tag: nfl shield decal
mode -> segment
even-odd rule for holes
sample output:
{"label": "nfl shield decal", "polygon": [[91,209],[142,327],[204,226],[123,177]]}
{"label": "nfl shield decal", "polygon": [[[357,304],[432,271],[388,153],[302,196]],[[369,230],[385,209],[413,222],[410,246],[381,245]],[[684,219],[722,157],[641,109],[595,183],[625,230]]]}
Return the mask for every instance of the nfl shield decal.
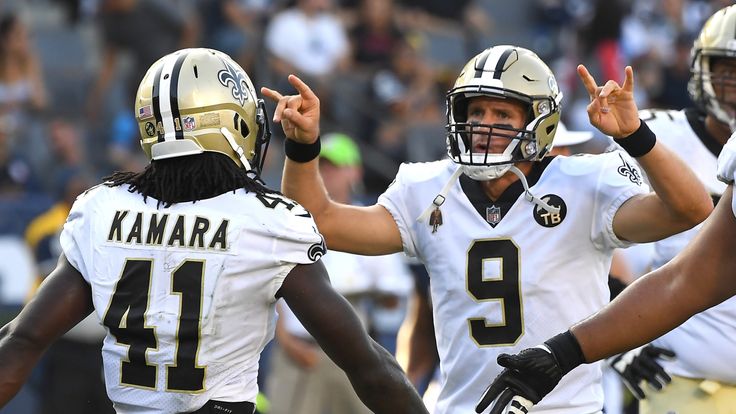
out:
{"label": "nfl shield decal", "polygon": [[186,116],[182,118],[183,129],[186,131],[191,131],[195,129],[196,125],[194,117],[190,116]]}
{"label": "nfl shield decal", "polygon": [[537,205],[534,205],[533,214],[535,221],[542,226],[549,228],[557,226],[565,219],[567,211],[566,205],[562,198],[554,194],[549,194],[540,198],[553,207],[557,207],[561,210],[556,214],[552,213]]}
{"label": "nfl shield decal", "polygon": [[501,208],[493,205],[486,208],[486,220],[491,226],[495,228],[495,227],[501,220],[502,216],[501,212]]}

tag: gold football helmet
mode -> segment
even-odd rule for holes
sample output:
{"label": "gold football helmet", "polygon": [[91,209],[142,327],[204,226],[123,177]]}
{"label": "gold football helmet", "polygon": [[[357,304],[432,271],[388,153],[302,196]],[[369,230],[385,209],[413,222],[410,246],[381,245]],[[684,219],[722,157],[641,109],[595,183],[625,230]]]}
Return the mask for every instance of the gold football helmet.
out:
{"label": "gold football helmet", "polygon": [[[712,69],[714,58],[736,58],[736,6],[732,5],[719,10],[708,19],[702,29],[691,50],[691,77],[688,88],[691,99],[703,110],[710,114],[720,121],[731,126],[732,131],[736,125],[734,117],[735,102],[726,102],[721,94],[721,101],[716,93],[727,87],[736,88],[736,77],[730,76],[713,76]],[[730,111],[725,108],[730,106]]]}
{"label": "gold football helmet", "polygon": [[[534,52],[517,46],[503,45],[488,48],[471,59],[465,66],[447,96],[447,143],[449,156],[455,163],[460,164],[466,175],[478,180],[486,180],[501,177],[515,162],[540,160],[551,148],[560,117],[560,105],[562,96],[552,71]],[[507,125],[486,125],[467,122],[468,100],[478,96],[518,100],[528,108],[527,125],[523,129],[512,128]],[[472,153],[471,137],[478,134],[487,135],[489,149],[491,139],[506,139],[509,143],[504,152],[499,154],[492,153],[488,150],[484,153]]]}
{"label": "gold football helmet", "polygon": [[141,137],[141,146],[150,159],[155,160],[198,154],[207,151],[225,154],[241,167],[260,173],[270,137],[270,132],[264,102],[257,98],[253,84],[243,69],[226,54],[210,49],[197,48],[179,50],[160,59],[150,67],[140,84],[136,97],[135,110]]}

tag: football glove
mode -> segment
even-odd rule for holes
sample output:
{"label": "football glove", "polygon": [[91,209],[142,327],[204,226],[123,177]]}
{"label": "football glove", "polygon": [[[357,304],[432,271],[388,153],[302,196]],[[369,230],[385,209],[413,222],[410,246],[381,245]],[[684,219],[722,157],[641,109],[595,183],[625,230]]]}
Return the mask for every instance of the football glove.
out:
{"label": "football glove", "polygon": [[730,184],[734,182],[736,166],[736,132],[734,132],[721,150],[717,164],[717,178],[721,181],[727,184]]}
{"label": "football glove", "polygon": [[633,395],[640,400],[647,397],[639,384],[643,381],[647,382],[656,389],[660,390],[671,382],[671,378],[664,370],[657,360],[662,358],[667,359],[671,359],[675,357],[675,353],[669,350],[654,346],[649,344],[616,356],[611,358],[606,362],[619,374],[623,382]]}
{"label": "football glove", "polygon": [[515,355],[502,354],[498,356],[497,361],[505,369],[499,374],[485,391],[476,407],[476,413],[482,413],[495,401],[489,414],[522,414],[526,413],[545,396],[551,392],[565,374],[585,361],[577,341],[569,331],[545,341],[544,345],[526,349]]}

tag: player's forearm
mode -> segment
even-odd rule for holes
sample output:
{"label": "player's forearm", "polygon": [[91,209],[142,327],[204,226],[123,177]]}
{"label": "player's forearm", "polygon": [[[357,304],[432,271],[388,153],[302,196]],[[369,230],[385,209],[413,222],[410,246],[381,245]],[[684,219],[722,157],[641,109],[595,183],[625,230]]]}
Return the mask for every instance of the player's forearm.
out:
{"label": "player's forearm", "polygon": [[31,371],[43,353],[44,348],[37,346],[32,342],[16,334],[11,327],[14,322],[11,322],[0,330],[0,407],[2,407],[10,401],[20,389],[29,376]]}
{"label": "player's forearm", "polygon": [[416,385],[429,376],[436,364],[438,358],[431,318],[431,309],[427,309],[426,303],[422,305],[415,303],[423,299],[415,299],[399,332],[398,336],[396,357],[411,382]]}
{"label": "player's forearm", "polygon": [[373,343],[374,350],[379,356],[378,363],[359,369],[346,371],[354,389],[365,405],[375,413],[399,413],[426,414],[427,411],[420,397],[413,386],[404,375],[398,364],[392,356],[378,344]]}
{"label": "player's forearm", "polygon": [[579,342],[588,362],[607,357],[644,344],[674,328],[696,313],[715,305],[736,294],[736,257],[733,253],[736,248],[736,220],[731,209],[732,189],[728,188],[713,214],[707,219],[701,231],[680,254],[663,267],[639,279],[630,286],[609,305],[597,314],[575,326],[572,330]]}
{"label": "player's forearm", "polygon": [[[574,326],[571,330],[581,346],[586,362],[592,362],[618,354],[645,344],[674,328],[686,320],[690,316],[685,308],[672,309],[672,303],[676,303],[681,287],[672,286],[671,276],[664,267],[640,279],[626,289],[608,306],[590,318]],[[658,292],[654,296],[651,292]]]}
{"label": "player's forearm", "polygon": [[704,186],[687,164],[674,153],[661,143],[657,142],[650,152],[636,159],[647,174],[652,187],[674,219],[682,224],[682,230],[688,229],[698,224],[707,218],[713,208],[712,200]]}
{"label": "player's forearm", "polygon": [[319,172],[319,158],[305,163],[296,162],[286,157],[281,184],[282,193],[298,202],[308,210],[313,216],[318,225],[320,220],[329,207],[331,201],[328,196],[327,192]]}

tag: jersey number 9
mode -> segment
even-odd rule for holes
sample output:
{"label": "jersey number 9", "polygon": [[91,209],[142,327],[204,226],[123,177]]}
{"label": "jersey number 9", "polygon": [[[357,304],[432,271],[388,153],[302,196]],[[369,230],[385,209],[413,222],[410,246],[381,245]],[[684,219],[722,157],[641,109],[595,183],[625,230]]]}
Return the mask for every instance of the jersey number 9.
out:
{"label": "jersey number 9", "polygon": [[[502,310],[502,322],[497,324],[491,324],[483,317],[468,319],[470,334],[474,341],[480,346],[488,346],[511,345],[517,342],[523,332],[523,325],[519,262],[519,248],[511,239],[494,239],[490,240],[477,240],[472,243],[467,253],[466,280],[468,293],[477,302],[494,301],[500,302]],[[487,263],[490,267],[491,262],[497,262],[500,274],[490,277],[484,277],[484,268]]]}

